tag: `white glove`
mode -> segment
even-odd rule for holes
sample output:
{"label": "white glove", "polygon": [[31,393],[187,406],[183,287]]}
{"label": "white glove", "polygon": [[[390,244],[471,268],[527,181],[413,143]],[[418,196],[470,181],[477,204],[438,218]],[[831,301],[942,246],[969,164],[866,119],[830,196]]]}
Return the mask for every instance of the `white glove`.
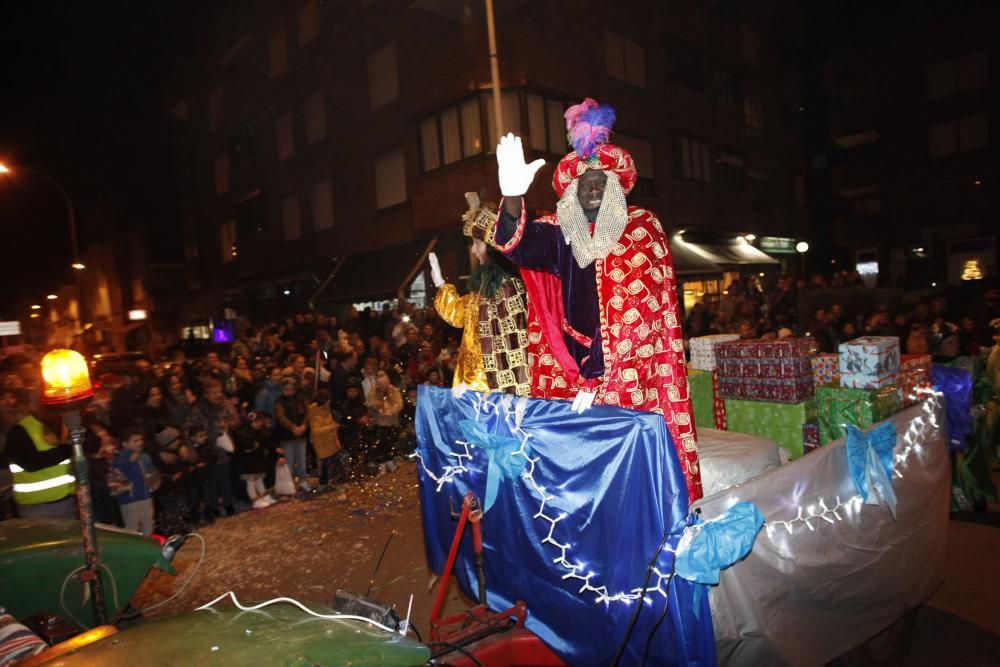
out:
{"label": "white glove", "polygon": [[500,188],[503,196],[510,197],[521,196],[525,194],[539,168],[546,162],[540,158],[529,164],[525,164],[522,144],[520,138],[510,133],[501,138],[496,150]]}
{"label": "white glove", "polygon": [[471,388],[468,384],[462,382],[454,386],[450,389],[454,398],[459,398],[467,391]]}
{"label": "white glove", "polygon": [[592,406],[596,393],[592,391],[580,390],[575,397],[571,409],[578,414],[581,414],[587,410]]}
{"label": "white glove", "polygon": [[435,253],[431,252],[428,257],[428,260],[430,265],[432,282],[436,288],[439,288],[445,284],[441,271],[438,260]]}

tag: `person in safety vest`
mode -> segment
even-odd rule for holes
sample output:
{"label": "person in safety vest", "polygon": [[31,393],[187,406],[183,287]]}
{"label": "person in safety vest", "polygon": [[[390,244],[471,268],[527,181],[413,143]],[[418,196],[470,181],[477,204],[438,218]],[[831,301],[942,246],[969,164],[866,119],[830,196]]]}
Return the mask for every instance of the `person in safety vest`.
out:
{"label": "person in safety vest", "polygon": [[56,435],[30,412],[27,394],[22,390],[17,390],[16,422],[7,433],[5,450],[13,480],[13,494],[18,515],[23,518],[75,519],[77,515],[75,499],[75,481],[71,467],[71,446],[65,443],[59,443]]}

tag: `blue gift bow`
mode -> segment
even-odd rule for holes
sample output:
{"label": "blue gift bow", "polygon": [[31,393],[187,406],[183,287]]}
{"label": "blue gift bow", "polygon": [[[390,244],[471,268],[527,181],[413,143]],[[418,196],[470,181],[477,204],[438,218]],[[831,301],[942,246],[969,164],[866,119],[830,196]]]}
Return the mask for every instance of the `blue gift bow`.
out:
{"label": "blue gift bow", "polygon": [[863,501],[868,502],[871,491],[876,490],[886,503],[895,519],[897,500],[891,482],[894,464],[894,452],[897,436],[897,429],[893,422],[884,422],[866,433],[851,425],[847,425],[846,453],[850,475]]}
{"label": "blue gift bow", "polygon": [[688,527],[685,532],[691,531],[692,537],[683,548],[679,544],[675,559],[675,572],[680,577],[701,584],[719,584],[720,570],[726,568],[745,557],[752,548],[757,534],[764,522],[764,518],[757,506],[746,500],[734,505],[720,516]]}
{"label": "blue gift bow", "polygon": [[[497,496],[501,478],[512,480],[519,476],[527,462],[527,456],[513,454],[522,450],[522,442],[518,439],[508,436],[489,433],[481,423],[467,419],[459,421],[459,427],[466,440],[487,453],[489,460],[483,511],[487,512],[493,504]],[[524,445],[524,454],[530,454],[530,446]]]}

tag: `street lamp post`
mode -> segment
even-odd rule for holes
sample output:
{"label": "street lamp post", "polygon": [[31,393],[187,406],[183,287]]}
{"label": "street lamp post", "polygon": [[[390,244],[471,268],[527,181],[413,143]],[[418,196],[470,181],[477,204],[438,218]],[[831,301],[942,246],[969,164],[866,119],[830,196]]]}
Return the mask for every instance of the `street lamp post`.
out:
{"label": "street lamp post", "polygon": [[800,258],[800,277],[805,281],[805,255],[808,251],[810,246],[807,241],[801,241],[796,244],[795,249],[799,254]]}
{"label": "street lamp post", "polygon": [[[75,210],[73,203],[67,191],[54,179],[43,172],[33,168],[19,165],[18,169],[25,171],[43,179],[51,185],[59,192],[65,203],[69,223],[72,257],[71,267],[74,271],[74,281],[77,287],[79,299],[79,322],[81,330],[83,329],[84,315],[84,289],[81,281],[75,272],[84,269],[85,265],[79,261],[79,256]],[[11,174],[14,170],[0,162],[0,175]]]}

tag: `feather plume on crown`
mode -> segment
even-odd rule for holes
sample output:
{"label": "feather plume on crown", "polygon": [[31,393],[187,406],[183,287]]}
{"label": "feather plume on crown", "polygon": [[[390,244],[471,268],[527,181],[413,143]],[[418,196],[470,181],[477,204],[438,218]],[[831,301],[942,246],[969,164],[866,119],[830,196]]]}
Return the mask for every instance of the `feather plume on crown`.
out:
{"label": "feather plume on crown", "polygon": [[570,107],[565,113],[567,132],[567,139],[582,160],[587,160],[591,158],[601,144],[608,142],[612,127],[616,119],[615,109],[608,105],[599,105],[593,98],[587,98],[581,103]]}

